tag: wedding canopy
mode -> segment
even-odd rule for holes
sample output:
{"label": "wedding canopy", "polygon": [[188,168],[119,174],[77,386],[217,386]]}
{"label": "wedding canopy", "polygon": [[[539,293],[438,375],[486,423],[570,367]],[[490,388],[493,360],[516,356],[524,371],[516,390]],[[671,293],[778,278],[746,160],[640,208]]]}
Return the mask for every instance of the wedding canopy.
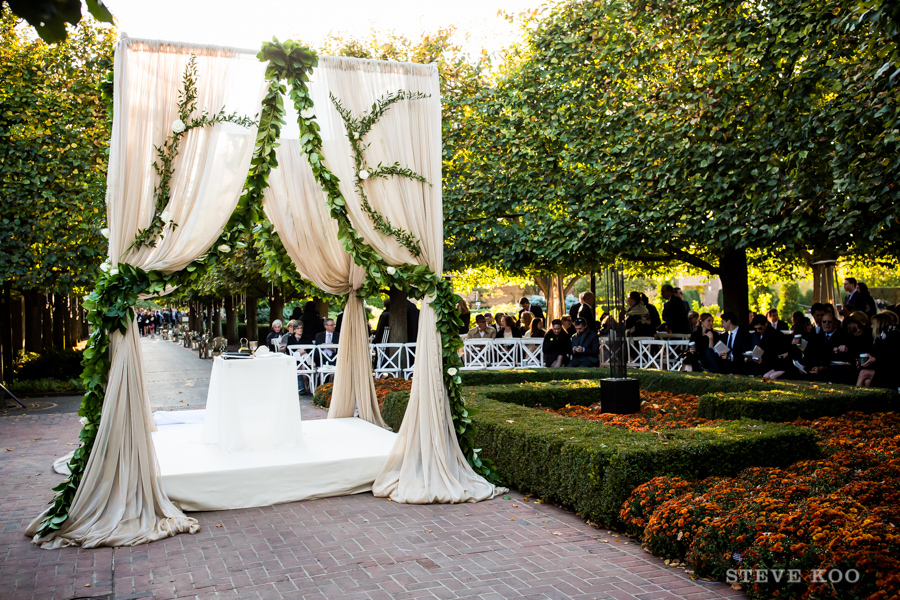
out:
{"label": "wedding canopy", "polygon": [[[287,44],[273,49],[274,64],[265,65],[245,50],[122,38],[115,53],[114,110],[107,192],[109,260],[98,298],[111,298],[134,281],[157,285],[169,275],[194,270],[209,255],[230,251],[228,244],[217,245],[235,214],[264,193],[263,209],[297,271],[321,290],[347,297],[330,418],[352,417],[356,406],[361,418],[383,427],[372,380],[363,303],[356,293],[373,279],[383,283],[400,274],[426,274],[439,283],[443,262],[439,77],[435,66],[342,58],[320,57],[314,70],[301,68],[313,53]],[[63,485],[55,504],[29,526],[26,533],[44,547],[134,545],[199,528],[169,501],[160,485],[139,336],[124,316],[122,326],[92,335],[91,360],[104,364],[108,332],[108,376],[101,410],[91,411],[89,392],[81,413],[85,418],[83,466],[73,461],[72,496]],[[373,488],[375,494],[408,503],[479,501],[494,496],[499,490],[473,471],[457,439],[447,384],[456,381],[438,328],[441,317],[431,306],[440,292],[431,282],[420,315],[415,374],[407,413],[395,445]],[[281,133],[280,146],[270,139],[285,90],[274,74],[286,61],[295,105],[308,104]],[[108,318],[112,309],[98,305],[98,318]],[[237,115],[259,116],[254,123]],[[171,165],[160,158],[170,152]]]}

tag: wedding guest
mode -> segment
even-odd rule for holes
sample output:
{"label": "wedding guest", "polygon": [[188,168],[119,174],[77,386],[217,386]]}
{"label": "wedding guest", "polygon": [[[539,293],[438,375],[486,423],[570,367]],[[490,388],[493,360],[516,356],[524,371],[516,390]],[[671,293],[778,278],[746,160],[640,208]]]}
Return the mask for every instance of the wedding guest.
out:
{"label": "wedding guest", "polygon": [[520,315],[520,321],[517,325],[524,331],[530,330],[531,324],[535,317],[532,312],[521,312]]}
{"label": "wedding guest", "polygon": [[766,314],[766,318],[775,330],[780,331],[788,331],[790,328],[787,323],[779,319],[779,315],[778,310],[774,308],[770,308]]}
{"label": "wedding guest", "polygon": [[586,320],[582,318],[577,318],[574,323],[576,332],[571,338],[572,348],[572,358],[569,362],[568,367],[595,367],[599,366],[599,357],[600,347],[599,338],[595,331],[589,328]]}
{"label": "wedding guest", "polygon": [[543,319],[539,318],[536,318],[532,320],[530,328],[523,336],[525,338],[530,338],[543,339],[547,332],[543,328]]}
{"label": "wedding guest", "polygon": [[471,313],[467,302],[464,298],[460,298],[457,308],[460,313],[460,318],[463,320],[458,332],[463,335],[467,334],[470,329],[471,319]]}
{"label": "wedding guest", "polygon": [[640,293],[641,301],[647,308],[650,318],[650,324],[654,332],[661,326],[662,322],[658,309],[654,305],[649,302],[649,298],[644,293]]}
{"label": "wedding guest", "polygon": [[807,370],[816,380],[834,383],[847,383],[855,373],[855,369],[851,365],[851,360],[855,362],[855,357],[851,357],[846,336],[838,326],[837,317],[832,313],[826,312],[821,321],[821,331],[814,336],[807,350],[807,361],[810,366]]}
{"label": "wedding guest", "polygon": [[272,329],[268,335],[265,342],[271,352],[281,352],[281,338],[284,337],[283,324],[281,320],[276,319],[276,320],[272,322]]}
{"label": "wedding guest", "polygon": [[861,295],[858,290],[858,283],[856,279],[852,277],[848,277],[844,279],[843,288],[849,295],[843,299],[842,314],[849,314],[854,310],[864,310],[864,302]]}
{"label": "wedding guest", "polygon": [[[325,331],[317,333],[315,336],[315,345],[332,344],[338,344],[340,335],[336,330],[336,324],[334,320],[330,318],[324,320],[324,327]],[[328,348],[321,351],[330,359],[336,354],[337,349]]]}
{"label": "wedding guest", "polygon": [[[781,370],[784,365],[781,361],[786,360],[791,339],[774,328],[765,315],[756,315],[751,325],[754,330],[751,337],[751,346],[754,350],[758,347],[762,352],[762,357],[752,358],[749,366],[753,368],[756,375],[765,375],[771,371]],[[780,358],[783,354],[784,358]]]}
{"label": "wedding guest", "polygon": [[542,309],[540,306],[532,305],[529,298],[523,297],[520,301],[519,321],[522,321],[522,315],[526,312],[530,312],[536,318],[540,319],[544,319],[544,314]]}
{"label": "wedding guest", "polygon": [[562,320],[556,319],[552,321],[551,330],[546,333],[543,340],[543,354],[546,367],[555,368],[564,367],[572,350],[572,343],[569,335],[565,333],[562,327]]}
{"label": "wedding guest", "polygon": [[570,310],[569,315],[573,323],[579,318],[584,319],[587,327],[593,331],[596,331],[595,297],[593,293],[589,291],[584,291],[579,296],[579,303],[572,306]]}
{"label": "wedding guest", "polygon": [[506,314],[502,312],[497,312],[494,318],[494,326],[498,333],[499,334],[505,326],[504,321]]}
{"label": "wedding guest", "polygon": [[692,334],[698,327],[700,317],[700,313],[694,310],[690,310],[687,315],[689,327]]}
{"label": "wedding guest", "polygon": [[900,332],[896,324],[894,313],[883,312],[873,316],[871,320],[873,343],[866,359],[859,357],[861,370],[857,382],[857,386],[886,388],[896,390],[900,387],[900,340]]}
{"label": "wedding guest", "polygon": [[752,341],[750,334],[746,329],[739,326],[737,313],[729,311],[722,314],[722,325],[725,332],[721,340],[728,349],[720,353],[712,348],[707,348],[707,355],[709,370],[713,372],[737,374],[743,374],[746,370],[744,353],[752,349],[751,345]]}
{"label": "wedding guest", "polygon": [[719,340],[718,336],[714,330],[714,318],[712,314],[708,313],[704,313],[699,316],[698,326],[691,335],[685,363],[691,371],[709,371],[710,367],[707,350],[712,348]]}
{"label": "wedding guest", "polygon": [[308,336],[314,338],[320,333],[325,331],[322,317],[319,316],[318,310],[315,302],[310,301],[305,304],[300,320],[302,322],[304,331]]}
{"label": "wedding guest", "polygon": [[666,330],[670,333],[681,334],[689,334],[690,330],[687,318],[687,312],[683,301],[675,295],[674,288],[670,285],[666,284],[661,287],[660,292],[665,301],[662,314],[662,318],[664,322]]}
{"label": "wedding guest", "polygon": [[574,325],[572,319],[569,315],[564,315],[561,320],[561,325],[564,332],[570,337],[575,334],[575,330]]}
{"label": "wedding guest", "polygon": [[864,305],[863,312],[871,319],[877,312],[877,304],[874,298],[869,291],[868,287],[865,283],[859,282],[857,288],[857,290],[861,297],[861,300]]}
{"label": "wedding guest", "polygon": [[374,338],[374,343],[384,343],[388,341],[385,338],[385,330],[389,326],[390,312],[389,314],[390,306],[390,299],[384,299],[384,310],[379,316],[376,326],[376,330]]}
{"label": "wedding guest", "polygon": [[647,305],[642,302],[640,293],[636,291],[631,291],[626,299],[628,307],[625,313],[625,320],[626,334],[632,336],[652,336],[655,329],[652,327],[650,315]]}
{"label": "wedding guest", "polygon": [[497,335],[497,331],[492,327],[488,326],[486,316],[483,314],[477,314],[475,318],[475,327],[471,329],[467,332],[467,339],[494,339]]}
{"label": "wedding guest", "polygon": [[493,315],[490,313],[484,313],[484,318],[485,316],[487,326],[493,329],[495,329],[494,330],[496,334],[497,329],[495,324]]}
{"label": "wedding guest", "polygon": [[283,340],[284,353],[290,354],[290,346],[301,345],[305,343],[302,339],[302,324],[297,321],[292,320],[287,323],[287,336]]}
{"label": "wedding guest", "polygon": [[522,338],[522,332],[516,324],[515,318],[506,314],[503,318],[503,327],[498,332],[497,337],[504,338]]}
{"label": "wedding guest", "polygon": [[686,311],[689,315],[692,309],[690,303],[684,298],[684,294],[683,290],[679,287],[675,287],[674,290],[675,294],[683,303]]}

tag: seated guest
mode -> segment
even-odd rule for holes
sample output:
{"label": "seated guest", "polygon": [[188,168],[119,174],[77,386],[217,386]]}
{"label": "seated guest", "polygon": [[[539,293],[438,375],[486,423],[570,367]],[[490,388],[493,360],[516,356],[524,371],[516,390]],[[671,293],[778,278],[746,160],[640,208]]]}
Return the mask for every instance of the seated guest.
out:
{"label": "seated guest", "polygon": [[504,319],[506,314],[501,312],[497,312],[495,316],[493,325],[499,334],[504,327]]}
{"label": "seated guest", "polygon": [[810,309],[810,315],[812,316],[815,327],[815,332],[818,333],[821,331],[821,322],[822,318],[826,313],[826,305],[822,303],[813,303]]}
{"label": "seated guest", "polygon": [[[324,321],[325,331],[316,334],[315,339],[315,345],[332,344],[338,344],[340,335],[335,331],[336,327],[336,323],[333,319],[329,318]],[[322,350],[327,357],[332,358],[338,350],[329,348]]]}
{"label": "seated guest", "polygon": [[301,338],[302,334],[302,324],[296,321],[290,320],[287,327],[288,333],[287,337],[283,339],[284,352],[290,354],[289,346],[300,345],[304,343]]}
{"label": "seated guest", "polygon": [[625,320],[626,334],[632,336],[652,336],[655,331],[651,324],[650,313],[646,305],[641,300],[641,294],[636,291],[631,291],[626,299],[628,307],[625,313]]}
{"label": "seated guest", "polygon": [[532,305],[529,298],[523,297],[520,301],[519,321],[521,322],[524,313],[529,312],[536,318],[540,319],[544,319],[544,314],[542,309],[540,306]]}
{"label": "seated guest", "polygon": [[643,293],[640,294],[642,304],[647,307],[648,312],[650,316],[650,323],[654,332],[658,330],[662,324],[662,320],[656,307],[649,302],[649,298]]}
{"label": "seated guest", "polygon": [[674,288],[667,284],[662,286],[660,292],[665,301],[662,314],[662,318],[664,322],[666,332],[678,334],[690,334],[690,329],[687,317],[687,313],[684,303],[674,292]]}
{"label": "seated guest", "polygon": [[751,326],[755,330],[752,336],[751,348],[755,350],[757,346],[762,352],[762,356],[758,358],[752,358],[749,366],[753,368],[753,372],[758,375],[767,376],[779,371],[783,374],[788,354],[791,339],[774,328],[765,315],[755,315]]}
{"label": "seated guest", "polygon": [[571,336],[575,334],[575,329],[573,324],[572,319],[569,315],[564,315],[561,320],[562,324],[562,328],[565,333],[571,337]]}
{"label": "seated guest", "polygon": [[766,317],[769,322],[774,329],[780,331],[788,331],[790,328],[787,323],[779,319],[779,314],[777,309],[771,308],[766,312]]}
{"label": "seated guest", "polygon": [[543,319],[537,318],[532,320],[530,328],[523,336],[523,338],[538,338],[543,339],[546,333],[546,332],[543,328]]}
{"label": "seated guest", "polygon": [[303,328],[307,335],[313,338],[321,332],[325,331],[322,317],[319,316],[318,310],[315,302],[309,300],[304,307],[300,320],[303,324]]}
{"label": "seated guest", "polygon": [[802,320],[807,324],[810,320],[806,317],[802,311],[794,311],[791,316],[791,329],[792,331],[796,329],[798,323]]}
{"label": "seated guest", "polygon": [[470,330],[471,316],[470,310],[467,302],[464,298],[460,298],[457,309],[459,310],[462,323],[460,326],[459,333],[465,335]]}
{"label": "seated guest", "polygon": [[834,383],[846,383],[851,381],[856,374],[855,363],[856,357],[851,357],[847,337],[838,326],[837,317],[832,313],[826,312],[821,321],[821,331],[814,336],[807,349],[807,370],[816,380]]}
{"label": "seated guest", "polygon": [[384,299],[384,310],[380,315],[376,326],[376,330],[374,338],[374,343],[385,343],[388,341],[385,337],[385,330],[389,327],[390,315],[390,299]]}
{"label": "seated guest", "polygon": [[565,333],[562,327],[562,322],[559,318],[552,321],[551,330],[546,333],[543,339],[543,354],[546,367],[561,367],[565,365],[572,350],[572,343],[569,335]]}
{"label": "seated guest", "polygon": [[569,316],[573,322],[578,318],[584,318],[590,327],[596,320],[594,308],[595,299],[593,293],[586,291],[579,294],[579,302],[571,307],[569,312]]}
{"label": "seated guest", "polygon": [[476,314],[475,321],[476,326],[468,331],[466,338],[469,339],[494,339],[497,335],[496,329],[488,326],[486,316],[483,314]]}
{"label": "seated guest", "polygon": [[520,314],[520,321],[518,325],[524,333],[525,332],[529,331],[531,327],[531,324],[535,317],[532,312],[524,312]]}
{"label": "seated guest", "polygon": [[497,330],[496,324],[495,324],[493,315],[490,313],[484,313],[484,314],[486,321],[487,326],[491,328],[496,332]]}
{"label": "seated guest", "polygon": [[897,390],[900,386],[900,338],[900,330],[897,326],[894,312],[885,311],[872,317],[871,321],[873,342],[866,358],[859,357],[861,370],[858,377],[857,385],[867,387],[877,387]]}
{"label": "seated guest", "polygon": [[503,317],[503,326],[497,333],[497,338],[522,338],[522,331],[517,325],[514,317],[507,315]]}
{"label": "seated guest", "polygon": [[707,350],[712,348],[720,338],[713,328],[714,318],[712,314],[708,313],[704,313],[699,316],[698,328],[691,334],[689,346],[685,360],[686,370],[693,371],[710,371],[710,364],[707,354]]}
{"label": "seated guest", "polygon": [[877,314],[877,305],[875,300],[869,291],[868,287],[865,283],[859,282],[858,285],[857,290],[861,297],[862,304],[864,304],[864,308],[861,310],[867,315],[868,319]]}
{"label": "seated guest", "polygon": [[601,339],[608,336],[611,327],[615,324],[615,320],[613,316],[608,312],[604,312],[598,321],[598,335]]}
{"label": "seated guest", "polygon": [[596,332],[588,328],[588,324],[585,319],[579,318],[574,321],[576,332],[571,338],[572,350],[572,358],[569,362],[568,367],[595,367],[599,366],[599,362],[600,342]]}
{"label": "seated guest", "polygon": [[847,340],[847,346],[851,357],[858,357],[862,354],[868,354],[871,349],[873,339],[870,330],[868,317],[862,311],[855,311],[843,320],[842,326]]}
{"label": "seated guest", "polygon": [[700,313],[691,309],[688,313],[688,321],[691,333],[697,330],[700,318]]}
{"label": "seated guest", "polygon": [[752,350],[752,339],[750,333],[744,328],[739,326],[737,313],[729,311],[722,314],[722,324],[725,331],[720,340],[727,346],[727,350],[719,353],[712,348],[707,348],[707,362],[710,371],[722,373],[741,374],[746,372],[745,352]]}
{"label": "seated guest", "polygon": [[281,339],[286,334],[282,331],[283,327],[283,324],[281,320],[276,319],[272,324],[272,331],[267,335],[266,344],[271,352],[281,352]]}

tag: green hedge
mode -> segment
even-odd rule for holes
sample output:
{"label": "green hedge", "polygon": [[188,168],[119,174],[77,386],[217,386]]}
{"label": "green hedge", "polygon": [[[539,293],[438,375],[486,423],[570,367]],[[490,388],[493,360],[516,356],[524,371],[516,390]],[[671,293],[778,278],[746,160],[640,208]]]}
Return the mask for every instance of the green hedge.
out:
{"label": "green hedge", "polygon": [[83,350],[51,348],[45,348],[40,353],[26,352],[20,353],[14,365],[15,380],[59,379],[64,380],[81,377]]}
{"label": "green hedge", "polygon": [[[600,390],[590,382],[577,392],[571,384],[542,385],[512,389],[499,386],[464,389],[464,395],[477,427],[476,440],[485,457],[493,460],[505,483],[518,489],[573,508],[585,519],[609,526],[617,526],[619,510],[634,488],[656,476],[671,475],[692,478],[733,475],[749,466],[785,466],[796,461],[820,456],[815,433],[810,429],[745,420],[681,430],[665,430],[661,435],[596,424],[520,406],[538,400],[540,405],[549,406],[567,395],[580,394],[582,402],[596,401]],[[382,414],[388,424],[398,430],[408,400],[409,392],[397,392],[387,396]]]}
{"label": "green hedge", "polygon": [[896,411],[898,407],[898,396],[889,390],[825,385],[817,389],[809,387],[794,390],[773,389],[762,392],[730,393],[717,392],[700,396],[698,414],[704,418],[717,419],[751,418],[777,422],[792,421],[799,418],[810,419],[826,416],[837,416],[853,411],[868,413]]}

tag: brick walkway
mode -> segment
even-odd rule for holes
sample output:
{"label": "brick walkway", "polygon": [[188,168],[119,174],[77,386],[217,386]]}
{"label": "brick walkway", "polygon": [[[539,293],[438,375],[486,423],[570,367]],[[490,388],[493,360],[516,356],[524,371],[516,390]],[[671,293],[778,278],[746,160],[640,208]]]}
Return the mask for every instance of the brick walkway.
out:
{"label": "brick walkway", "polygon": [[[250,599],[339,598],[343,600],[393,598],[576,598],[661,600],[683,598],[695,600],[744,596],[721,583],[692,581],[679,568],[669,568],[627,538],[588,526],[573,514],[553,506],[538,504],[513,491],[508,498],[466,505],[401,505],[366,494],[250,509],[191,514],[200,520],[201,530],[197,535],[181,535],[144,546],[121,548],[40,550],[21,534],[26,525],[52,497],[51,487],[63,479],[49,468],[53,459],[73,449],[80,426],[75,412],[17,410],[0,412],[0,598],[5,600],[95,598],[126,600],[142,598],[245,598]],[[190,397],[200,393],[210,365],[171,343],[144,341],[145,354],[155,360],[154,371],[167,373],[151,387],[151,405],[173,404],[178,371],[196,383]],[[323,418],[324,412],[304,402],[304,419]],[[78,407],[71,401],[57,406]]]}

